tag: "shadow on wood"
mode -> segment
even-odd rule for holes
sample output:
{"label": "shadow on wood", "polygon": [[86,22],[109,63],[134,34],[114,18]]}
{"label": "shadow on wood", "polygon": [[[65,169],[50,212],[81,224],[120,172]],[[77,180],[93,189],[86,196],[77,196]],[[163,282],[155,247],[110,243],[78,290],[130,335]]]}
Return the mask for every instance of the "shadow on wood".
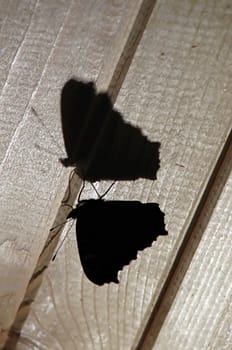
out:
{"label": "shadow on wood", "polygon": [[89,181],[110,180],[134,180],[140,178],[156,179],[156,174],[159,167],[159,151],[160,143],[149,141],[147,137],[143,135],[140,129],[129,124],[124,121],[121,114],[113,108],[109,95],[106,93],[97,93],[93,82],[84,82],[72,79],[63,86],[61,97],[61,105],[62,127],[65,146],[68,157],[60,160],[64,166],[73,166],[77,168],[78,175],[83,179]]}

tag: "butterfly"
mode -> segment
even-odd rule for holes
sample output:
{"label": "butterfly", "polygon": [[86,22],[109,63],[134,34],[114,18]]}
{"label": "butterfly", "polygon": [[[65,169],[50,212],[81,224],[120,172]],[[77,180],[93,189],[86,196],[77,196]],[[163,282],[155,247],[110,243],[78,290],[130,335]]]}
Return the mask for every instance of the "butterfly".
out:
{"label": "butterfly", "polygon": [[[149,141],[138,128],[124,122],[120,113],[114,109],[107,93],[97,93],[93,82],[84,82],[72,79],[64,85],[61,95],[61,114],[62,128],[67,158],[61,159],[62,165],[76,167],[78,175],[84,180],[92,182],[103,179],[124,180],[133,180],[142,177],[156,179],[156,172],[159,167],[159,143]],[[112,201],[104,200],[102,195],[98,199],[78,200],[76,208],[71,211],[67,218],[76,219],[76,235],[81,264],[85,273],[89,280],[98,285],[113,282],[118,283],[118,273],[124,266],[129,264],[131,260],[136,259],[138,251],[150,246],[161,235],[167,235],[164,222],[164,215],[157,203],[142,203],[138,201]]]}
{"label": "butterfly", "polygon": [[140,129],[124,121],[121,114],[113,108],[111,100],[108,94],[104,92],[97,93],[94,82],[85,82],[75,79],[71,79],[65,83],[61,93],[61,119],[64,142],[67,157],[60,160],[64,166],[74,166],[79,176],[84,180],[93,182],[106,179],[117,180],[134,180],[141,177],[152,179],[156,179],[156,173],[159,167],[159,152],[160,142],[150,142],[147,137],[143,135]]}
{"label": "butterfly", "polygon": [[76,219],[76,236],[80,259],[84,271],[89,280],[98,285],[112,282],[119,283],[118,276],[119,271],[132,260],[136,259],[138,251],[146,248],[152,245],[153,241],[159,236],[167,235],[169,233],[165,230],[164,215],[157,203],[142,203],[138,201],[129,201],[105,200],[101,197],[97,199],[80,200],[75,208],[69,214],[67,218],[71,218]]}

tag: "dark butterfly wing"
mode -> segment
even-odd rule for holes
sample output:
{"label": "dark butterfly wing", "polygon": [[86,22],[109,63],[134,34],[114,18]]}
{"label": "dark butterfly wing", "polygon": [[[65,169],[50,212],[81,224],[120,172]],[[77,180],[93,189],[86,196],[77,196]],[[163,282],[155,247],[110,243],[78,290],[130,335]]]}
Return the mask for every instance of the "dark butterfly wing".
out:
{"label": "dark butterfly wing", "polygon": [[131,260],[136,259],[138,251],[150,246],[155,239],[160,235],[167,235],[164,222],[164,216],[157,203],[150,203],[144,204],[138,201],[106,201],[99,199],[97,200],[91,200],[81,201],[76,208],[70,213],[69,217],[77,218],[76,228],[77,240],[81,262],[86,276],[94,283],[100,285],[111,282],[118,283],[118,271],[122,269],[125,265],[129,264]]}

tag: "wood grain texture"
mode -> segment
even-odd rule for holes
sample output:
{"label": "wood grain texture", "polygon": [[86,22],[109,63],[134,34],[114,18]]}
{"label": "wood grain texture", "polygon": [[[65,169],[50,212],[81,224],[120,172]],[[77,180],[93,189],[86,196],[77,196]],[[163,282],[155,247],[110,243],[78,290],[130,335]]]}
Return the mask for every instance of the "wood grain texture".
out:
{"label": "wood grain texture", "polygon": [[[14,325],[14,332],[19,331],[23,321],[27,315],[29,306],[33,300],[41,280],[42,273],[51,257],[55,241],[48,254],[45,249],[45,256],[42,262],[38,258],[46,243],[47,237],[65,192],[68,180],[68,172],[59,164],[58,159],[61,155],[62,141],[59,112],[60,89],[69,76],[77,75],[84,79],[96,80],[109,54],[109,43],[120,39],[123,48],[128,35],[121,32],[129,33],[142,1],[112,4],[108,2],[50,1],[17,1],[7,2],[1,1],[1,30],[2,66],[1,117],[1,216],[3,224],[1,228],[1,278],[4,282],[1,286],[1,307],[0,311],[1,335],[1,344],[3,344],[10,326],[14,320],[19,304],[22,303]],[[104,83],[108,86],[118,58],[111,57],[111,65]],[[63,214],[58,216],[58,220],[64,221],[65,213],[63,208]],[[75,192],[77,193],[80,183],[77,179]]]}
{"label": "wood grain texture", "polygon": [[[150,140],[161,142],[161,168],[156,182],[141,180],[133,182],[118,183],[107,198],[160,202],[170,236],[160,239],[121,272],[119,286],[111,284],[107,286],[97,287],[88,282],[82,272],[76,246],[74,229],[70,234],[54,263],[50,264],[19,339],[17,349],[132,349],[138,345],[183,241],[192,218],[207,186],[208,181],[228,137],[231,126],[231,27],[231,11],[229,0],[217,1],[166,0],[156,4],[116,101],[116,107],[120,109],[127,120],[140,127]],[[48,253],[42,265],[38,265],[38,258],[43,248],[64,194],[69,175],[56,160],[60,154],[49,133],[62,145],[59,121],[59,106],[60,90],[64,82],[73,75],[83,79],[97,80],[99,89],[111,87],[113,97],[117,87],[115,73],[123,64],[117,64],[123,56],[132,57],[122,49],[127,46],[129,36],[136,32],[134,26],[142,1],[120,2],[113,3],[106,1],[71,2],[21,1],[4,5],[3,17],[5,26],[18,28],[17,18],[26,18],[15,37],[4,39],[13,43],[7,54],[12,63],[7,66],[8,74],[3,81],[2,90],[1,116],[9,115],[10,124],[2,117],[2,124],[6,131],[1,141],[2,166],[1,171],[1,215],[4,225],[1,235],[1,275],[6,283],[0,289],[3,301],[0,311],[3,338],[12,323],[33,271],[43,271],[52,253]],[[230,315],[225,308],[225,324],[219,322],[218,338],[214,342],[215,348],[229,331]],[[15,330],[20,329],[28,311],[26,302],[14,325]],[[30,286],[29,295],[35,296],[41,280],[36,279]],[[158,339],[164,348],[167,344],[164,336]],[[85,194],[87,199],[93,195],[87,188]],[[97,185],[102,193],[107,184]],[[31,111],[31,106],[36,110],[37,116]],[[78,182],[71,195],[79,188]]]}
{"label": "wood grain texture", "polygon": [[[231,330],[232,318],[231,304],[232,300],[232,235],[232,166],[232,144],[219,170],[209,195],[198,219],[172,280],[158,312],[156,322],[153,322],[151,334],[156,332],[155,328],[160,321],[159,315],[167,310],[169,303],[171,307],[154,345],[153,350],[174,348],[181,349],[232,349],[232,334]],[[183,271],[187,272],[183,279]],[[179,291],[175,296],[175,290]],[[176,298],[173,300],[173,293]],[[147,343],[146,347],[151,348]]]}
{"label": "wood grain texture", "polygon": [[[155,245],[148,265],[141,263],[140,271],[144,268],[143,273],[146,281],[137,285],[145,301],[141,307],[136,300],[132,318],[135,325],[136,319],[139,330],[133,344],[136,348],[159,298],[161,291],[185,237],[186,233],[208,183],[209,178],[219,156],[232,124],[229,109],[231,92],[229,88],[231,79],[230,63],[231,57],[231,39],[230,35],[231,27],[226,1],[223,6],[225,14],[221,14],[222,9],[214,3],[190,2],[160,2],[150,21],[134,60],[135,64],[131,66],[117,102],[130,107],[129,113],[142,127],[150,135],[161,142],[161,167],[158,177],[158,181],[152,185],[147,183],[142,196],[148,195],[148,201],[157,200],[166,214],[169,234],[169,240],[164,242],[164,247],[158,247],[158,254]],[[225,56],[217,54],[224,45]],[[139,320],[139,315],[145,309],[143,321]],[[225,128],[220,137],[220,127]],[[143,71],[146,66],[146,75]],[[134,292],[129,295],[133,298]]]}

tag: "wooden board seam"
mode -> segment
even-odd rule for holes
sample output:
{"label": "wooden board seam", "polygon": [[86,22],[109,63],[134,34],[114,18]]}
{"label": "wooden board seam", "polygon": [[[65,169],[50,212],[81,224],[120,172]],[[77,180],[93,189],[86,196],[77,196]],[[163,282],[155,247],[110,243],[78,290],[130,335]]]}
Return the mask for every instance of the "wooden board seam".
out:
{"label": "wooden board seam", "polygon": [[[165,282],[157,299],[157,301],[152,304],[153,308],[149,315],[146,313],[144,320],[141,324],[142,326],[138,331],[132,349],[135,350],[152,349],[164,322],[173,303],[189,265],[200,242],[203,233],[212,215],[215,206],[223,188],[229,176],[231,170],[231,166],[228,166],[228,162],[232,163],[232,128],[220,153],[203,192],[201,198],[200,198],[188,225],[184,229],[186,232],[185,236],[177,253],[172,266],[169,270],[168,276],[165,278]],[[202,215],[204,216],[204,228],[200,220]],[[201,229],[196,229],[199,224]]]}

